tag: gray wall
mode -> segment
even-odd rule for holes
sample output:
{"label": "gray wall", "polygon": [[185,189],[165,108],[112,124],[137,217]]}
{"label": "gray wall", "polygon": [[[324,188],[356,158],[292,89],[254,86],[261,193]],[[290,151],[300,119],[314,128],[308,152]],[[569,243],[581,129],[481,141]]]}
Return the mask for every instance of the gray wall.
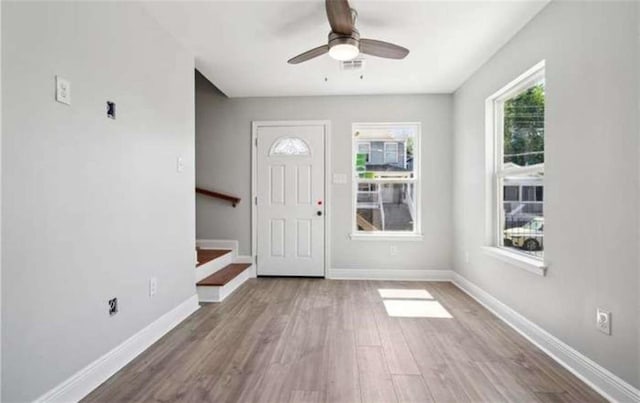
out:
{"label": "gray wall", "polygon": [[[455,238],[454,268],[462,275],[566,343],[639,388],[639,313],[638,208],[638,92],[637,4],[633,2],[552,2],[454,94],[454,216]],[[546,59],[546,89],[545,252],[549,267],[547,277],[537,276],[483,254],[485,227],[485,99],[542,59]],[[610,309],[613,314],[613,333],[610,337],[595,330],[595,307]],[[464,252],[469,252],[470,262],[465,264]]]}
{"label": "gray wall", "polygon": [[[2,402],[29,401],[48,391],[173,308],[195,294],[193,265],[195,236],[194,187],[194,111],[193,58],[141,11],[138,4],[120,2],[2,3],[2,91],[3,103],[2,201]],[[72,106],[54,102],[54,77],[57,73],[71,81]],[[107,311],[107,299],[118,296],[121,313],[110,318]],[[106,99],[117,102],[117,121],[106,119]],[[158,277],[158,295],[148,298],[148,279]],[[176,156],[184,157],[186,168],[182,174],[176,174]]]}
{"label": "gray wall", "polygon": [[231,239],[240,240],[240,254],[249,255],[251,248],[250,232],[251,138],[251,122],[262,120],[330,120],[332,125],[332,144],[331,155],[333,172],[351,174],[351,122],[422,121],[422,163],[423,209],[422,226],[425,236],[423,242],[397,242],[398,256],[390,256],[390,241],[354,241],[347,239],[351,229],[351,185],[333,185],[331,202],[332,216],[331,240],[332,248],[331,268],[394,269],[449,269],[451,244],[451,114],[451,95],[356,96],[253,98],[227,98],[216,90],[206,79],[198,74],[196,80],[196,180],[199,186],[238,195],[243,200],[235,209],[225,203],[202,197],[196,199],[197,239]]}

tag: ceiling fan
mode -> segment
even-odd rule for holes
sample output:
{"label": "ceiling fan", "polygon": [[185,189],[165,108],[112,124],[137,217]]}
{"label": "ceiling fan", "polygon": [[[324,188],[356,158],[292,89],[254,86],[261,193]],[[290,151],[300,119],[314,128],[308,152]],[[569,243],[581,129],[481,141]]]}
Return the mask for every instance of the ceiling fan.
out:
{"label": "ceiling fan", "polygon": [[298,64],[309,60],[327,53],[333,58],[340,61],[346,61],[354,59],[361,53],[384,58],[395,59],[402,59],[407,56],[409,50],[403,47],[390,43],[377,40],[361,38],[359,33],[355,26],[355,21],[357,17],[357,12],[349,6],[348,0],[325,0],[326,11],[331,29],[328,38],[328,44],[311,49],[288,60],[288,64]]}

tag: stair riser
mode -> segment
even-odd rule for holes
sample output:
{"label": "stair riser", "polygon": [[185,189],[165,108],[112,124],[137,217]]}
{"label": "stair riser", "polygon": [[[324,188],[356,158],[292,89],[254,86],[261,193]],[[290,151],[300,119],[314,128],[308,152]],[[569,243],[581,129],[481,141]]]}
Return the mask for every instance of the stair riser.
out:
{"label": "stair riser", "polygon": [[242,285],[245,281],[251,277],[251,273],[255,270],[252,265],[228,283],[223,286],[197,286],[198,297],[200,302],[221,302],[226,298],[234,291]]}
{"label": "stair riser", "polygon": [[228,249],[233,251],[234,255],[237,255],[237,250],[238,252],[239,245],[238,241],[234,240],[217,240],[197,239],[196,242],[196,246],[203,249]]}
{"label": "stair riser", "polygon": [[195,274],[196,276],[195,281],[197,282],[205,278],[228,265],[232,263],[234,258],[233,253],[228,253],[224,255],[209,262],[205,264],[195,268]]}

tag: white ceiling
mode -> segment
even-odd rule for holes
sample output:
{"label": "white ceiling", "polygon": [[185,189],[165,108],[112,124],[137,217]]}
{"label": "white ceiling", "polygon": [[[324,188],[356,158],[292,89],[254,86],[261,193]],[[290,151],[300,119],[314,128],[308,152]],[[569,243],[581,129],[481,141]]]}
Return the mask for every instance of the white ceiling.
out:
{"label": "white ceiling", "polygon": [[451,93],[456,89],[547,4],[548,0],[522,1],[380,1],[352,0],[349,4],[359,12],[357,25],[362,37],[393,42],[410,49],[411,53],[403,60],[389,60],[367,56],[362,80],[359,73],[341,71],[338,62],[326,55],[298,65],[290,65],[285,62],[299,53],[326,43],[329,28],[322,0],[299,1],[156,1],[144,3],[149,12],[188,49],[196,56],[196,68],[229,97],[426,93]]}

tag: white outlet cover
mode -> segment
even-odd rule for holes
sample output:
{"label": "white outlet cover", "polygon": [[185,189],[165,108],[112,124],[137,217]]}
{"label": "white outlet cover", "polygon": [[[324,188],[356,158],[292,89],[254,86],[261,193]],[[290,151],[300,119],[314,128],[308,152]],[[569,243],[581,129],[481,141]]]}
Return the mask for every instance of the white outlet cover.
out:
{"label": "white outlet cover", "polygon": [[177,157],[176,164],[176,169],[178,173],[182,173],[184,170],[184,162],[182,158],[181,157]]}
{"label": "white outlet cover", "polygon": [[606,311],[602,309],[598,308],[596,314],[596,326],[599,331],[608,335],[611,335],[611,312]]}
{"label": "white outlet cover", "polygon": [[69,81],[59,76],[56,76],[56,101],[67,105],[71,105],[71,90]]}

